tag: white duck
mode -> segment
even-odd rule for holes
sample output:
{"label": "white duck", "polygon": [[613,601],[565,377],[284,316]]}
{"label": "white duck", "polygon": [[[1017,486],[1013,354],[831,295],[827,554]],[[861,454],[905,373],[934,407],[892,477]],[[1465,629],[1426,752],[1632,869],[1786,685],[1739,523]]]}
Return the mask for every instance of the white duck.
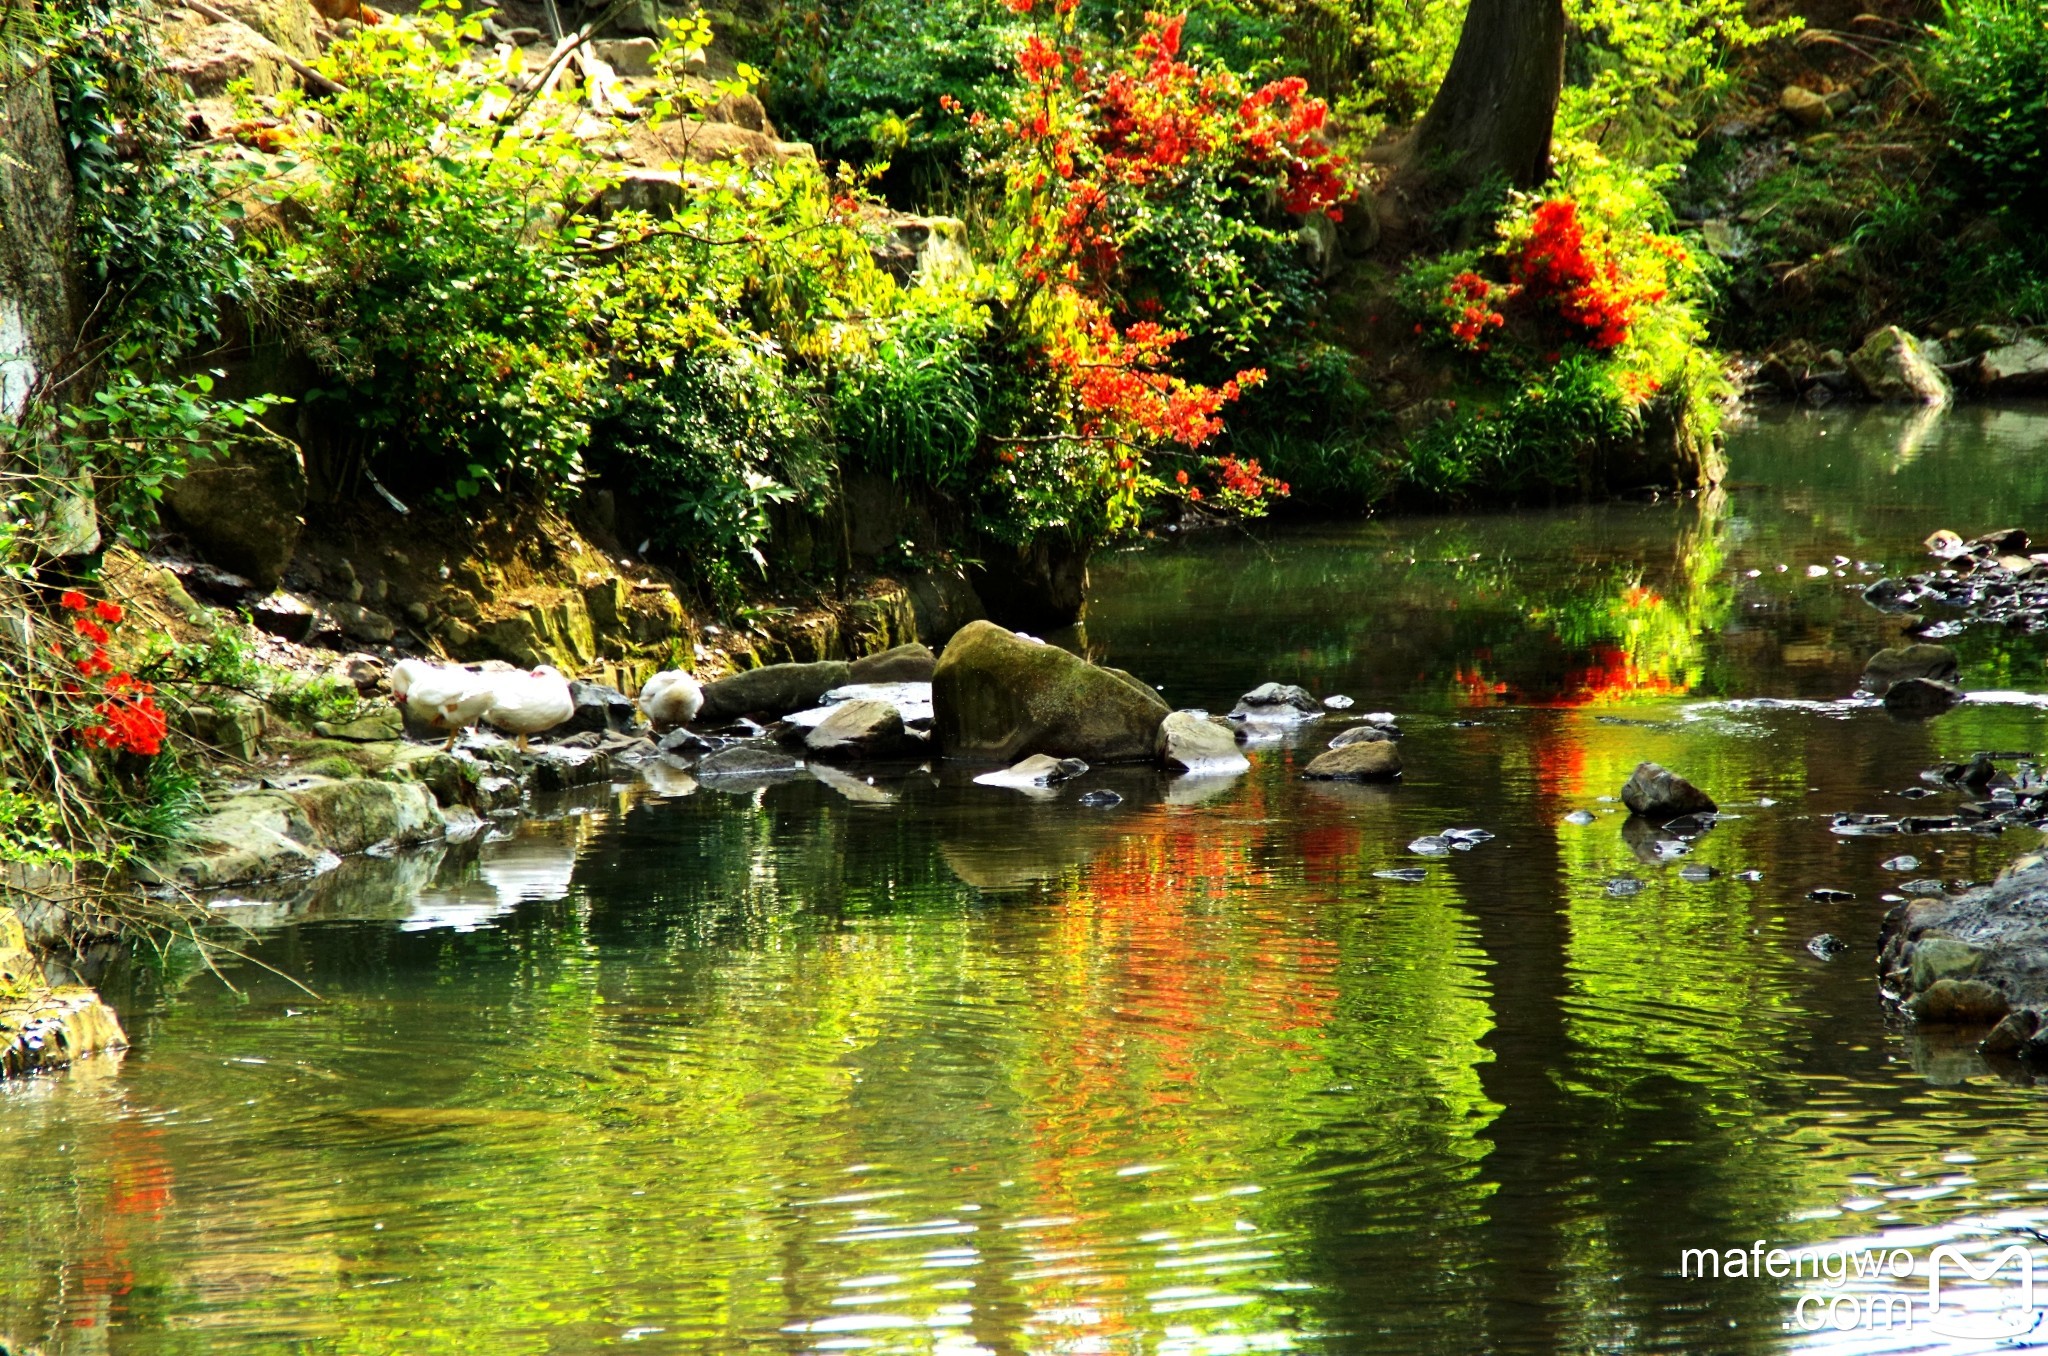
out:
{"label": "white duck", "polygon": [[639,707],[656,729],[663,731],[686,725],[696,716],[703,703],[703,689],[691,674],[682,670],[663,670],[651,676],[643,686],[638,697]]}
{"label": "white duck", "polygon": [[484,716],[495,695],[483,676],[458,667],[438,665],[415,659],[405,659],[394,665],[389,678],[393,699],[415,722],[451,732],[443,749],[452,747],[462,731]]}
{"label": "white duck", "polygon": [[575,713],[575,704],[568,681],[560,671],[545,664],[527,673],[512,672],[487,675],[493,696],[484,717],[493,725],[517,736],[518,749],[525,752],[529,735],[545,732],[567,722]]}

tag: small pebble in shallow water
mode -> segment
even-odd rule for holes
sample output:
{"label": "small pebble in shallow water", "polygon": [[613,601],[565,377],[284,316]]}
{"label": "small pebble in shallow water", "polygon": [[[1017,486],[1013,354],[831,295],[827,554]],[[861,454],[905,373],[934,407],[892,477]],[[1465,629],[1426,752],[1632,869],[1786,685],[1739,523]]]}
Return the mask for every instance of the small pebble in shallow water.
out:
{"label": "small pebble in shallow water", "polygon": [[1122,803],[1123,797],[1115,791],[1104,789],[1098,789],[1084,794],[1077,799],[1078,804],[1092,808],[1111,808]]}
{"label": "small pebble in shallow water", "polygon": [[1830,572],[1830,567],[1823,565],[1812,565],[1807,568],[1806,573],[1809,578],[1819,578],[1826,577]]}
{"label": "small pebble in shallow water", "polygon": [[1900,892],[1908,896],[1935,895],[1945,893],[1945,885],[1940,879],[1917,878],[1902,883],[1899,888]]}
{"label": "small pebble in shallow water", "polygon": [[1767,808],[1775,806],[1778,802],[1774,798],[1766,797],[1760,797],[1756,802],[1759,807]]}
{"label": "small pebble in shallow water", "polygon": [[1576,825],[1583,825],[1595,822],[1595,816],[1589,811],[1581,809],[1571,812],[1564,817],[1564,822]]}
{"label": "small pebble in shallow water", "polygon": [[1764,877],[1764,873],[1757,869],[1745,869],[1734,874],[1734,880],[1752,883],[1761,881]]}
{"label": "small pebble in shallow water", "polygon": [[1830,933],[1821,933],[1809,940],[1806,947],[1813,955],[1824,960],[1830,960],[1848,949],[1848,944],[1840,938]]}
{"label": "small pebble in shallow water", "polygon": [[1680,879],[1692,883],[1702,883],[1713,880],[1720,874],[1717,868],[1704,864],[1694,863],[1682,867],[1679,872]]}
{"label": "small pebble in shallow water", "polygon": [[1892,903],[1896,904],[1905,901],[1907,897],[1901,894],[1894,892],[1885,892],[1880,894],[1879,899],[1881,902]]}
{"label": "small pebble in shallow water", "polygon": [[1644,888],[1646,883],[1638,877],[1617,877],[1606,882],[1606,891],[1610,896],[1623,897],[1632,896],[1641,892]]}
{"label": "small pebble in shallow water", "polygon": [[1897,794],[1903,797],[1917,799],[1931,797],[1937,793],[1930,787],[1916,786],[1904,789]]}
{"label": "small pebble in shallow water", "polygon": [[1482,726],[1486,723],[1478,720],[1466,719],[1461,719],[1452,721],[1453,728],[1469,728]]}
{"label": "small pebble in shallow water", "polygon": [[1450,828],[1441,831],[1437,836],[1456,845],[1464,844],[1475,845],[1491,840],[1496,836],[1487,830],[1476,828]]}
{"label": "small pebble in shallow water", "polygon": [[1440,836],[1431,835],[1412,840],[1408,846],[1409,851],[1424,855],[1447,855],[1451,849],[1451,845]]}
{"label": "small pebble in shallow water", "polygon": [[1412,883],[1426,881],[1428,873],[1424,868],[1414,867],[1380,870],[1373,872],[1374,876],[1386,879]]}
{"label": "small pebble in shallow water", "polygon": [[1341,710],[1350,708],[1354,703],[1353,699],[1344,695],[1339,694],[1329,696],[1323,699],[1323,704],[1326,708],[1334,710]]}
{"label": "small pebble in shallow water", "polygon": [[1908,872],[1916,870],[1920,867],[1921,863],[1918,858],[1910,855],[1899,855],[1884,861],[1881,865],[1883,869],[1896,872]]}
{"label": "small pebble in shallow water", "polygon": [[1837,902],[1854,901],[1855,893],[1830,887],[1816,887],[1808,892],[1808,899],[1818,902]]}

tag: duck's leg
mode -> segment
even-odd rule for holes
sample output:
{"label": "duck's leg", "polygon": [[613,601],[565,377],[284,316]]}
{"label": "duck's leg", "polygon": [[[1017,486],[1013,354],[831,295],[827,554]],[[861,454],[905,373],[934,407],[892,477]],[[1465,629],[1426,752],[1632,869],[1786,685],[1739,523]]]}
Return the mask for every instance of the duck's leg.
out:
{"label": "duck's leg", "polygon": [[463,727],[457,727],[453,728],[443,747],[443,752],[451,752],[454,748],[459,737],[463,731]]}
{"label": "duck's leg", "polygon": [[528,745],[528,737],[526,733],[522,733],[517,736],[516,746],[519,753],[526,754]]}

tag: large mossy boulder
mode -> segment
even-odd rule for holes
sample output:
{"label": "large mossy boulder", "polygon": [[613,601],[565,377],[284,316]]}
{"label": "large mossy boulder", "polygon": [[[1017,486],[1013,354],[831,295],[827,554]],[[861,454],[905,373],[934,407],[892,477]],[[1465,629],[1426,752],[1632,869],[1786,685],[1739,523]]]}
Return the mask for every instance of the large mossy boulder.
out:
{"label": "large mossy boulder", "polygon": [[948,643],[933,676],[934,727],[941,752],[946,758],[1008,763],[1034,752],[1096,763],[1149,761],[1157,756],[1158,727],[1171,710],[1156,692],[1122,670],[1093,665],[1066,650],[1020,636],[987,621],[968,624]]}
{"label": "large mossy boulder", "polygon": [[347,855],[381,844],[408,845],[434,840],[445,832],[446,821],[429,786],[411,779],[335,779],[311,775],[289,786],[243,793],[213,805],[193,821],[165,858],[139,866],[137,874],[147,880],[175,882],[198,890],[319,870],[324,854]]}
{"label": "large mossy boulder", "polygon": [[226,457],[193,465],[184,476],[164,486],[164,503],[202,555],[211,562],[242,575],[266,592],[276,588],[303,532],[309,484],[300,450],[282,439],[244,439]]}
{"label": "large mossy boulder", "polygon": [[1849,360],[1849,370],[1870,400],[1888,403],[1948,404],[1952,396],[1951,383],[1914,336],[1896,326],[1887,326],[1873,333]]}

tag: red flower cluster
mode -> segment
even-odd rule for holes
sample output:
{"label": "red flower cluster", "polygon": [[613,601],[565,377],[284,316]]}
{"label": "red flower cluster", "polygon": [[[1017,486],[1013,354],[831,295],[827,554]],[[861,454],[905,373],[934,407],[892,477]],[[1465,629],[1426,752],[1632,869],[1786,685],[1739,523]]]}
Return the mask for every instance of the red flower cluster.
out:
{"label": "red flower cluster", "polygon": [[[1265,379],[1263,369],[1246,369],[1216,388],[1190,383],[1161,370],[1168,361],[1170,347],[1186,336],[1148,321],[1137,322],[1120,334],[1108,317],[1097,311],[1088,323],[1055,345],[1047,356],[1055,369],[1065,372],[1082,409],[1095,418],[1087,428],[1094,433],[1114,432],[1127,440],[1171,441],[1195,449],[1223,430],[1219,409]],[[1134,468],[1127,463],[1121,469],[1134,476]]]}
{"label": "red flower cluster", "polygon": [[[1580,219],[1578,204],[1570,199],[1550,199],[1538,205],[1533,215],[1531,233],[1510,265],[1513,279],[1533,300],[1549,303],[1561,319],[1587,332],[1586,345],[1598,351],[1611,350],[1627,341],[1639,307],[1662,301],[1668,293],[1662,277],[1632,278],[1626,274],[1620,254],[1603,234],[1589,233]],[[1664,254],[1666,250],[1653,236],[1649,242]]]}
{"label": "red flower cluster", "polygon": [[1447,287],[1441,303],[1450,317],[1449,329],[1452,337],[1465,347],[1485,352],[1491,345],[1483,336],[1489,328],[1499,328],[1505,325],[1505,316],[1493,303],[1496,298],[1503,302],[1512,299],[1518,289],[1494,284],[1476,273],[1465,271],[1456,275]]}
{"label": "red flower cluster", "polygon": [[1213,463],[1219,489],[1226,497],[1233,496],[1245,500],[1257,500],[1269,493],[1283,497],[1291,493],[1288,484],[1265,475],[1257,459],[1240,459],[1231,455],[1224,455]]}
{"label": "red flower cluster", "polygon": [[122,606],[106,599],[94,603],[78,590],[67,590],[59,598],[60,607],[73,615],[70,627],[76,639],[70,647],[53,643],[51,652],[67,662],[77,676],[63,681],[66,692],[83,699],[88,696],[85,684],[104,678],[99,685],[100,699],[89,706],[94,720],[79,727],[79,738],[86,747],[153,757],[161,752],[168,726],[167,715],[154,703],[154,688],[124,672],[116,672],[108,650],[113,630],[126,618]]}

